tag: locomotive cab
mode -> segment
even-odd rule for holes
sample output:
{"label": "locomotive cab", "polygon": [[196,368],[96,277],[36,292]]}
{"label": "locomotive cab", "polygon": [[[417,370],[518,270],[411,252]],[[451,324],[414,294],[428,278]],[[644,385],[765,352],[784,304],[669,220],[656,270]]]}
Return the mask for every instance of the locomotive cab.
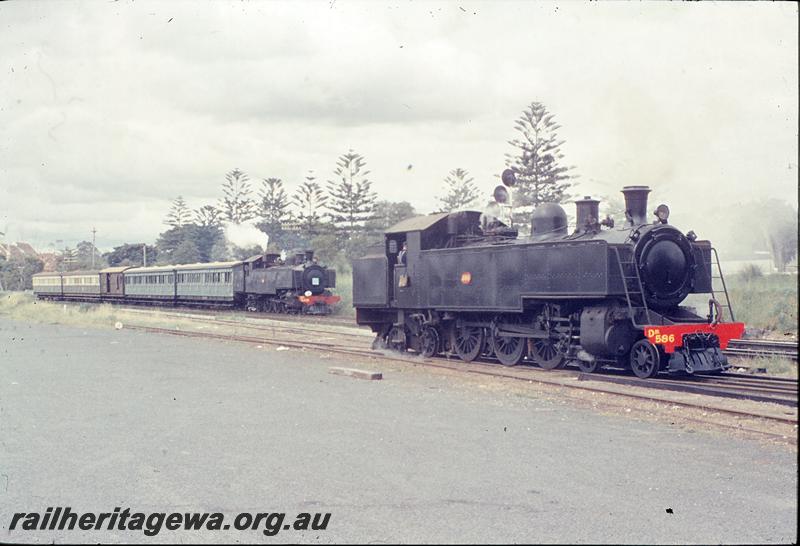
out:
{"label": "locomotive cab", "polygon": [[[420,265],[420,254],[425,251],[450,248],[486,240],[480,226],[482,213],[478,211],[459,211],[451,213],[438,213],[406,219],[386,230],[382,248],[376,248],[366,256],[353,261],[353,302],[356,309],[399,307],[416,304],[423,295],[419,291],[425,288],[424,283],[425,273]],[[511,233],[501,224],[493,228],[500,234],[495,237],[511,238]],[[515,229],[512,237],[516,237]]]}

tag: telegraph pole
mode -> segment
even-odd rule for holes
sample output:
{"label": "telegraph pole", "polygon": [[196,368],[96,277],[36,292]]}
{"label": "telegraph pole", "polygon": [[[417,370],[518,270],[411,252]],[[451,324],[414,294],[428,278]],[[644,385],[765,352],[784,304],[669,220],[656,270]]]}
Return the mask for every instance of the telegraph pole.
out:
{"label": "telegraph pole", "polygon": [[96,246],[95,248],[96,230],[94,226],[92,229],[93,238],[92,239],[92,269],[96,268],[95,267],[95,256]]}

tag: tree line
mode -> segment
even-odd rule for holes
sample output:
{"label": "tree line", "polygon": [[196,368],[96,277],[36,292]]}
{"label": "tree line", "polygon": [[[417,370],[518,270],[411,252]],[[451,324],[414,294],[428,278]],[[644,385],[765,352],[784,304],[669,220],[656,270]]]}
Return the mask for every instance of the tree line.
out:
{"label": "tree line", "polygon": [[[167,229],[160,234],[154,246],[148,248],[148,264],[174,264],[241,259],[262,252],[262,247],[252,244],[239,244],[226,238],[224,226],[251,225],[269,237],[269,251],[278,252],[304,248],[315,249],[322,260],[342,268],[372,245],[381,242],[383,230],[400,221],[418,214],[408,201],[381,200],[373,190],[366,158],[352,149],[338,157],[330,177],[322,182],[313,170],[309,170],[294,192],[290,193],[279,177],[261,178],[254,184],[249,175],[237,167],[226,174],[220,188],[221,196],[216,204],[207,204],[195,209],[190,208],[182,195],[174,199],[164,219]],[[473,179],[464,168],[455,168],[443,179],[443,192],[436,212],[447,212],[475,205],[480,195]],[[103,255],[108,265],[140,265],[144,257],[142,245],[124,244]]]}
{"label": "tree line", "polygon": [[[222,196],[216,205],[206,205],[191,211],[182,196],[176,197],[165,219],[169,229],[160,234],[155,246],[159,263],[181,263],[245,258],[261,251],[257,246],[239,246],[226,240],[222,226],[252,223],[269,237],[271,252],[305,247],[315,249],[322,260],[347,269],[350,260],[363,254],[372,245],[382,243],[382,232],[390,226],[418,213],[409,202],[380,200],[372,188],[371,174],[364,156],[351,149],[338,157],[331,175],[323,183],[314,171],[309,171],[291,195],[280,178],[271,177],[259,179],[254,188],[248,174],[237,168],[227,173],[221,187]],[[518,212],[515,220],[525,226],[528,209],[542,202],[563,202],[568,196],[572,167],[563,164],[562,141],[557,134],[559,126],[543,104],[534,101],[513,125],[520,136],[509,141],[513,151],[506,155],[506,165],[516,173],[517,183],[512,191]],[[462,167],[451,169],[443,180],[436,213],[485,206],[473,177]],[[120,263],[112,253],[109,262]]]}

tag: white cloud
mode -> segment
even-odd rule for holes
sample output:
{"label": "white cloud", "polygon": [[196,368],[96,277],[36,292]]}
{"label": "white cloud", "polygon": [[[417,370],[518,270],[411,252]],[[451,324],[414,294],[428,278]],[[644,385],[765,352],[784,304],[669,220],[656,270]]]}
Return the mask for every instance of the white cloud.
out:
{"label": "white cloud", "polygon": [[567,161],[577,167],[576,193],[615,193],[623,184],[646,183],[669,201],[676,215],[682,208],[701,215],[698,203],[733,202],[769,195],[797,204],[797,7],[790,4],[627,4],[431,2],[412,3],[338,2],[298,3],[219,2],[0,3],[0,228],[9,223],[9,237],[45,246],[57,238],[77,242],[96,224],[101,247],[129,240],[155,240],[170,202],[179,193],[194,207],[217,200],[224,173],[237,166],[254,180],[277,175],[293,188],[310,168],[324,181],[331,175],[337,156],[351,148],[365,155],[381,198],[410,201],[422,212],[434,208],[441,180],[453,167],[467,168],[487,194],[493,188],[514,134],[513,121],[531,100],[543,101],[558,117]]}

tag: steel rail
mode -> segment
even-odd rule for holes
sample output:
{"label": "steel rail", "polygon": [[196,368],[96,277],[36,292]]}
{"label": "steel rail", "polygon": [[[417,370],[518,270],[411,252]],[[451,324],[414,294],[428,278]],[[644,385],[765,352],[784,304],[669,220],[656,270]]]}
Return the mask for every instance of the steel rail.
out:
{"label": "steel rail", "polygon": [[728,347],[724,352],[730,355],[752,357],[776,357],[787,358],[796,361],[798,360],[798,342],[788,341],[760,340],[737,339],[731,340]]}
{"label": "steel rail", "polygon": [[[774,403],[797,408],[797,382],[789,380],[773,380],[769,378],[754,378],[747,376],[720,376],[716,375],[698,376],[679,380],[667,379],[644,380],[637,378],[616,376],[611,373],[578,374],[577,379],[583,381],[590,379],[651,389],[667,390],[712,396]],[[280,329],[281,334],[293,334],[291,339],[282,343],[298,342],[307,346],[319,346],[319,342],[312,339],[297,340],[297,334],[317,336],[321,333],[337,336],[357,337],[362,339],[370,335],[363,333],[351,333],[324,331],[303,325]],[[162,313],[167,316],[176,316],[218,324],[224,324],[239,328],[271,332],[274,337],[278,326],[209,317],[188,316],[180,313]],[[517,369],[530,369],[542,372],[537,367],[521,366]],[[327,343],[323,347],[329,351],[334,344]],[[546,373],[552,374],[552,370]]]}

